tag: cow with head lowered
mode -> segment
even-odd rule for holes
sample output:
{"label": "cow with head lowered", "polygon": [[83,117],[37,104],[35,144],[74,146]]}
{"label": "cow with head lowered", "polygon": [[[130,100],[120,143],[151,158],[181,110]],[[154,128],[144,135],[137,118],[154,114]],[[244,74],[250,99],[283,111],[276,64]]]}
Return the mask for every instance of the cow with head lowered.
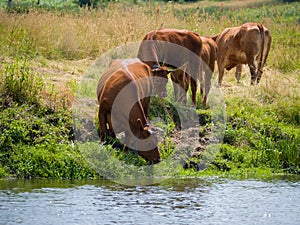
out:
{"label": "cow with head lowered", "polygon": [[[125,132],[125,144],[131,148],[137,150],[140,156],[141,156],[146,160],[153,163],[157,163],[161,160],[157,144],[157,140],[154,129],[149,126],[147,119],[150,105],[150,98],[153,88],[154,90],[152,77],[153,73],[158,76],[165,77],[169,71],[164,68],[159,67],[151,71],[150,67],[137,59],[128,59],[126,60],[113,60],[106,71],[100,76],[97,86],[97,94],[99,106],[99,111],[98,115],[101,141],[106,141],[108,137],[116,137],[117,133]],[[160,85],[155,87],[155,91],[162,96],[166,93],[165,84]]]}
{"label": "cow with head lowered", "polygon": [[184,104],[186,104],[186,93],[191,82],[192,101],[195,106],[196,104],[196,85],[201,69],[201,60],[200,56],[202,48],[202,41],[198,34],[188,30],[169,29],[160,29],[151,31],[145,35],[140,45],[137,57],[147,64],[152,68],[154,66],[158,66],[162,64],[176,69],[176,71],[171,74],[172,81],[178,85],[174,85],[174,93],[178,100]]}
{"label": "cow with head lowered", "polygon": [[[243,64],[247,64],[249,66],[251,75],[251,84],[259,83],[263,72],[263,67],[267,59],[269,52],[271,44],[271,35],[268,29],[259,23],[254,23],[250,22],[242,25],[243,26],[228,28],[224,29],[222,32],[212,37],[216,42],[218,46],[217,61],[219,73],[218,82],[219,86],[221,86],[222,81],[224,73],[224,69],[230,70],[236,66],[236,71],[235,75],[238,82],[240,82],[242,68]],[[255,62],[255,61],[257,61],[257,66]]]}

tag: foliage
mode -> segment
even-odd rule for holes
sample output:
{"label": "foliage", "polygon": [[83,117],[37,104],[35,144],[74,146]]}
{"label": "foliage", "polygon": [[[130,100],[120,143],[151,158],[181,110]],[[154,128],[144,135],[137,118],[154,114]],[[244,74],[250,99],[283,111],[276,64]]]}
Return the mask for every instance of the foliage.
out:
{"label": "foliage", "polygon": [[[300,163],[300,134],[298,126],[294,127],[280,121],[280,118],[277,117],[276,113],[268,107],[256,106],[252,103],[252,105],[245,101],[240,102],[235,102],[236,106],[229,104],[232,106],[229,112],[229,123],[225,134],[224,141],[227,145],[234,146],[244,155],[247,155],[245,153],[250,151],[252,155],[252,166],[258,167],[262,166],[266,166],[275,170],[281,170],[279,169],[287,170],[294,173],[299,173]],[[294,111],[292,107],[288,109]]]}
{"label": "foliage", "polygon": [[11,101],[10,107],[1,107],[0,114],[0,161],[1,169],[7,173],[12,174],[18,177],[52,177],[77,178],[94,176],[92,172],[83,160],[81,155],[72,143],[73,139],[72,122],[70,112],[66,111],[54,111],[50,109],[39,106],[25,104],[19,105]]}
{"label": "foliage", "polygon": [[21,104],[26,102],[33,103],[38,103],[40,97],[39,95],[43,87],[43,79],[34,73],[33,69],[29,65],[28,60],[20,58],[19,60],[18,58],[13,62],[7,63],[4,69],[3,77],[2,95],[6,98],[11,98],[14,102],[21,103]]}
{"label": "foliage", "polygon": [[36,1],[29,0],[25,1],[13,1],[12,5],[8,6],[6,1],[4,1],[0,2],[0,7],[6,8],[8,12],[13,13],[28,13],[32,10],[43,10],[57,12],[66,13],[64,12],[72,13],[76,13],[80,12],[80,8],[86,9],[88,10],[95,9],[99,7],[106,7],[109,2],[114,2],[114,0],[92,0],[94,1],[88,0],[60,0]]}
{"label": "foliage", "polygon": [[0,176],[15,175],[13,176],[30,178],[33,177],[62,177],[71,179],[85,177],[91,177],[95,175],[89,168],[76,148],[72,143],[74,138],[72,124],[71,113],[63,107],[55,106],[49,107],[41,102],[41,92],[44,87],[43,77],[39,77],[33,69],[26,54],[19,53],[15,60],[6,64],[0,75],[2,82],[1,90],[0,113]]}

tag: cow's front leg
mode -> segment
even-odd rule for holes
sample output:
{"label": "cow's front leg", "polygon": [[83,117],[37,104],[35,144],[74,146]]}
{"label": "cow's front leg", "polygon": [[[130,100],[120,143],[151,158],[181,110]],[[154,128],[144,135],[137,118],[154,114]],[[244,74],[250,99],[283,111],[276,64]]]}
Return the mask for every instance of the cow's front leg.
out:
{"label": "cow's front leg", "polygon": [[181,104],[186,105],[186,93],[188,89],[188,84],[186,80],[186,76],[188,76],[183,70],[179,69],[172,73],[172,77],[174,89],[174,93],[175,99],[176,100],[181,103]]}
{"label": "cow's front leg", "polygon": [[101,112],[100,108],[99,110],[98,117],[99,122],[100,138],[101,142],[105,142],[105,141],[107,138],[108,132],[107,128],[107,124],[105,123],[107,123],[105,113]]}
{"label": "cow's front leg", "polygon": [[171,79],[173,84],[174,96],[174,97],[175,102],[178,98],[178,90],[179,92],[178,87],[178,82],[176,78],[176,71],[175,71],[171,73]]}
{"label": "cow's front leg", "polygon": [[107,117],[108,128],[108,132],[107,132],[110,137],[115,138],[116,138],[116,135],[114,131],[112,123],[111,114],[108,114]]}
{"label": "cow's front leg", "polygon": [[[196,100],[197,84],[197,80],[193,79],[195,78],[190,77],[191,88],[192,96],[192,101],[194,106],[196,107],[197,105]],[[188,88],[187,86],[186,93],[188,89]]]}
{"label": "cow's front leg", "polygon": [[222,81],[224,73],[224,67],[220,66],[218,62],[219,77],[218,75],[218,86],[221,87],[222,83]]}

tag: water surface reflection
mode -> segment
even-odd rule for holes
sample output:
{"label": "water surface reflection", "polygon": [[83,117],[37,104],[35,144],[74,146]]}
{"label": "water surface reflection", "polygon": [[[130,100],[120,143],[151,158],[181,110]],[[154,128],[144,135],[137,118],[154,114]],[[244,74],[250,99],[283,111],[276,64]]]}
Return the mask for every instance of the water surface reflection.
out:
{"label": "water surface reflection", "polygon": [[300,182],[299,177],[291,180],[277,180],[267,181],[245,180],[197,179],[177,179],[167,180],[162,183],[151,186],[137,186],[131,187],[118,184],[105,180],[89,181],[85,180],[79,181],[51,180],[0,180],[0,224],[163,224],[245,224],[300,224]]}

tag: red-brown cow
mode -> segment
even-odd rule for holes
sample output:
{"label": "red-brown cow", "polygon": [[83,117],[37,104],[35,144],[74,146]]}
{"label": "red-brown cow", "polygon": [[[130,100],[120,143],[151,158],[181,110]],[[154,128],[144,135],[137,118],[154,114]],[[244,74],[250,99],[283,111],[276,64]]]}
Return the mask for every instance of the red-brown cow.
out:
{"label": "red-brown cow", "polygon": [[[188,76],[192,76],[191,83],[195,85],[191,85],[192,97],[192,101],[196,106],[196,86],[197,79],[201,70],[201,61],[200,57],[202,46],[202,42],[198,34],[188,30],[166,29],[159,29],[147,33],[142,42],[139,49],[138,56],[140,59],[151,67],[162,64],[175,68],[180,68],[175,73],[171,75],[173,81],[179,85],[184,91],[178,94],[181,101],[185,104],[186,102],[186,92],[188,88],[187,82],[190,78]],[[174,93],[178,92],[178,88],[174,87]]]}
{"label": "red-brown cow", "polygon": [[[149,126],[147,120],[150,104],[150,97],[152,90],[152,84],[153,82],[151,78],[152,72],[149,67],[149,66],[136,59],[130,59],[128,60],[116,60],[112,61],[108,68],[101,76],[97,85],[97,92],[99,107],[99,111],[98,116],[99,120],[101,141],[105,141],[107,136],[115,137],[115,134],[125,131],[125,144],[129,146],[133,139],[136,144],[134,149],[138,150],[139,155],[148,161],[155,163],[159,162],[161,160],[157,145],[157,140],[153,130]],[[159,68],[153,72],[165,75],[170,72],[160,68]]]}
{"label": "red-brown cow", "polygon": [[[236,66],[236,71],[235,75],[238,82],[240,82],[241,72],[242,68],[242,64],[248,64],[250,69],[251,77],[251,84],[259,83],[263,72],[263,67],[266,61],[270,49],[271,41],[271,35],[266,27],[259,23],[246,23],[242,25],[242,26],[224,29],[222,32],[212,37],[216,42],[218,46],[217,60],[219,73],[218,83],[220,87],[221,85],[224,73],[224,69],[230,70]],[[257,68],[255,64],[255,60],[259,61],[257,62]]]}

